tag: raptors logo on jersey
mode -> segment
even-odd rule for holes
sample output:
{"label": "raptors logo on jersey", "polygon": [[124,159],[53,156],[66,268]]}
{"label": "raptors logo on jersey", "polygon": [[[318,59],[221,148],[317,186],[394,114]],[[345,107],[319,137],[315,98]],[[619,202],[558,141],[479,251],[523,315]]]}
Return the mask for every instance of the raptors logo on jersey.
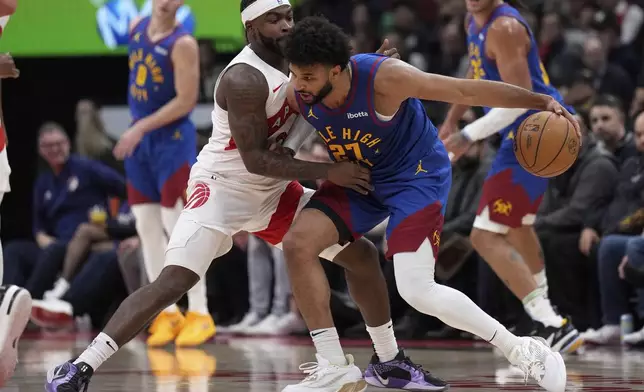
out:
{"label": "raptors logo on jersey", "polygon": [[[217,173],[229,178],[234,176],[233,182],[258,190],[272,189],[283,185],[283,181],[277,179],[264,177],[249,173],[246,169],[231,133],[227,111],[218,106],[215,99],[212,115],[213,129],[209,142],[200,153],[194,166],[193,171],[213,174]],[[282,142],[287,136],[295,120],[297,113],[290,108],[287,99],[287,89],[289,77],[281,71],[270,66],[262,60],[247,46],[232,61],[220,75],[224,75],[227,69],[238,64],[247,64],[259,70],[264,76],[268,85],[268,98],[266,102],[266,119],[268,127],[266,138],[272,142]],[[215,90],[220,85],[218,80]]]}

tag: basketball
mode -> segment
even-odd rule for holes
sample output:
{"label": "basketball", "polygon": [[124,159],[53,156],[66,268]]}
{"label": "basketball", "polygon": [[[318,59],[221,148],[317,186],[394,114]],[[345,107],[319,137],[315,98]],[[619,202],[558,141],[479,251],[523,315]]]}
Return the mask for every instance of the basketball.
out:
{"label": "basketball", "polygon": [[562,115],[558,115],[552,112],[542,111],[531,115],[522,122],[517,131],[514,142],[514,153],[521,166],[529,172],[537,176],[547,178],[558,176],[570,168],[578,157],[580,142],[579,138],[572,123]]}

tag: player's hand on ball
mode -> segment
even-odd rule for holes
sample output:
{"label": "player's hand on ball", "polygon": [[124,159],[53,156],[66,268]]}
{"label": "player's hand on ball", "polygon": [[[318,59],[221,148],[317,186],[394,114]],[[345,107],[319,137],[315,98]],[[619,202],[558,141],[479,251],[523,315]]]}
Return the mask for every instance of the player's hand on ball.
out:
{"label": "player's hand on ball", "polygon": [[580,142],[580,147],[582,142],[582,135],[580,126],[576,118],[564,107],[557,101],[554,99],[552,97],[547,107],[547,110],[555,113],[559,115],[563,115],[573,126],[578,137]]}
{"label": "player's hand on ball", "polygon": [[14,61],[12,57],[9,53],[0,54],[0,78],[17,78],[20,72],[15,66]]}
{"label": "player's hand on ball", "polygon": [[132,155],[134,151],[142,139],[144,134],[136,128],[132,127],[125,132],[121,137],[115,147],[113,151],[114,156],[118,159],[122,160]]}
{"label": "player's hand on ball", "polygon": [[450,159],[453,163],[460,158],[470,147],[473,143],[469,140],[468,140],[462,132],[451,133],[444,142],[445,146],[447,150],[450,155]]}
{"label": "player's hand on ball", "polygon": [[370,182],[370,171],[367,169],[355,163],[346,161],[342,162],[334,163],[328,173],[328,180],[340,186],[352,189],[357,192],[366,195],[374,189]]}
{"label": "player's hand on ball", "polygon": [[385,39],[382,44],[380,48],[376,51],[377,54],[381,54],[386,56],[392,58],[400,59],[400,55],[398,52],[397,48],[389,48],[389,43],[388,39]]}

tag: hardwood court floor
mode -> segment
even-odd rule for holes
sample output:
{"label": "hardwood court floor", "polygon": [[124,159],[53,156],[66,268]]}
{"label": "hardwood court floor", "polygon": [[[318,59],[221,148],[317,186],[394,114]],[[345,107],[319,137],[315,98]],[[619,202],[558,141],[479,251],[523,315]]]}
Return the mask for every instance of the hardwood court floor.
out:
{"label": "hardwood court floor", "polygon": [[[111,391],[130,392],[148,391],[163,392],[204,392],[219,391],[280,392],[283,386],[300,381],[302,376],[298,369],[298,364],[314,360],[314,352],[307,339],[248,338],[244,339],[219,336],[216,343],[209,344],[200,349],[177,349],[173,348],[148,350],[142,341],[134,341],[123,348],[101,367],[93,378],[89,388],[89,392],[107,392]],[[487,344],[460,342],[401,342],[401,346],[408,347],[407,355],[450,382],[452,391],[540,391],[539,387],[532,383],[525,385],[522,376],[514,375],[504,358],[493,352]],[[626,350],[619,347],[597,349],[586,349],[584,353],[566,358],[568,369],[568,391],[620,392],[625,391],[644,391],[644,351]],[[52,366],[78,355],[88,344],[92,336],[86,333],[32,336],[21,341],[20,363],[14,377],[1,392],[40,392],[44,390],[45,372]],[[368,341],[345,341],[345,352],[355,355],[357,364],[364,370],[372,352]],[[380,390],[369,388],[371,392]]]}

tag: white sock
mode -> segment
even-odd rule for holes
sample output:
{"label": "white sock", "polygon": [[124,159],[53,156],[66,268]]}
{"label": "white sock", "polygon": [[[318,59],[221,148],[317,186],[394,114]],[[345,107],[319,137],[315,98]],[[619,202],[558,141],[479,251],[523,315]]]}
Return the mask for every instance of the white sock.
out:
{"label": "white sock", "polygon": [[469,332],[495,345],[507,356],[512,347],[521,343],[520,339],[512,334],[496,320],[484,312],[469,298],[461,292],[449,287],[437,284],[434,279],[435,260],[430,242],[427,238],[416,252],[399,253],[394,255],[394,270],[397,287],[402,298],[418,311],[438,318],[446,324],[454,328]]}
{"label": "white sock", "polygon": [[206,285],[203,279],[201,279],[187,292],[189,307],[189,311],[201,314],[209,314],[207,302],[206,291]]}
{"label": "white sock", "polygon": [[62,298],[69,289],[70,285],[68,281],[67,280],[63,278],[59,278],[54,285],[52,292],[53,296],[58,299]]}
{"label": "white sock", "polygon": [[[167,241],[161,217],[161,208],[159,204],[143,204],[133,205],[131,209],[136,221],[136,227],[138,235],[140,239],[143,259],[145,270],[150,283],[157,279],[163,269],[165,258],[165,250],[167,247]],[[168,312],[178,312],[179,310],[177,306],[173,304],[164,310]]]}
{"label": "white sock", "polygon": [[104,333],[101,332],[88,347],[73,363],[76,364],[83,362],[89,365],[94,370],[95,370],[118,350],[118,347],[114,340]]}
{"label": "white sock", "polygon": [[548,285],[545,267],[544,268],[544,269],[538,273],[532,275],[538,287],[539,288],[545,291],[545,294],[547,297],[548,293]]}
{"label": "white sock", "polygon": [[332,364],[339,365],[346,365],[347,361],[340,343],[338,334],[336,328],[327,328],[311,331],[310,334],[313,340],[317,353],[326,359]]}
{"label": "white sock", "polygon": [[393,360],[398,354],[399,350],[393,328],[393,324],[391,320],[387,323],[378,327],[371,327],[367,326],[366,328],[374,344],[375,351],[379,358],[380,362],[387,362]]}
{"label": "white sock", "polygon": [[529,316],[533,319],[544,324],[545,326],[558,327],[562,326],[564,321],[562,317],[555,312],[547,296],[546,297],[540,288],[536,288],[533,292],[529,294],[522,300],[525,309]]}

